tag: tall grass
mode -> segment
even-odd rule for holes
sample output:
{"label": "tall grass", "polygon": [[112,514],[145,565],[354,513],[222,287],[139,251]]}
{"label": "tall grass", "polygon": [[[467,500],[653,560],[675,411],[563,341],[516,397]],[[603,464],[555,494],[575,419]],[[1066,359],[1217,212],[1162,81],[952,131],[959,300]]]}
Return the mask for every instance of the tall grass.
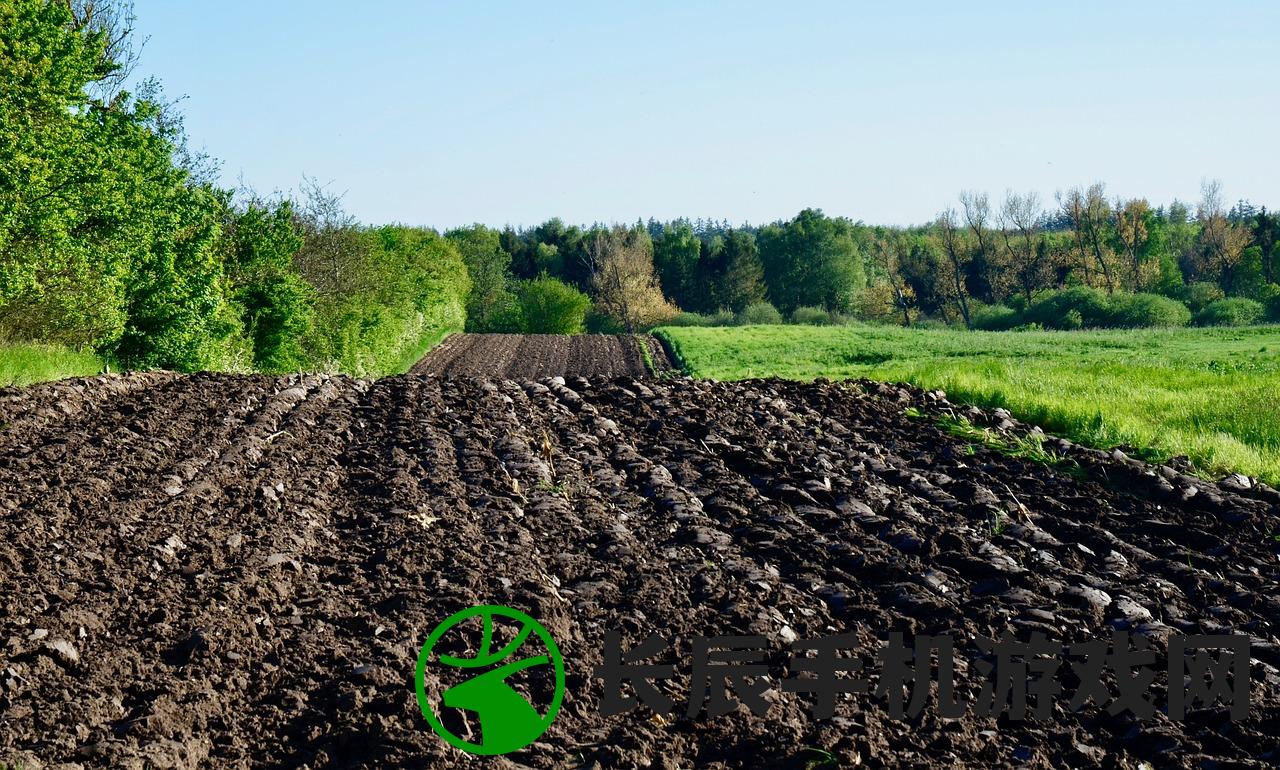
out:
{"label": "tall grass", "polygon": [[1280,327],[1059,332],[976,332],[888,327],[817,327],[759,326],[731,328],[666,328],[659,330],[693,375],[721,379],[774,376],[798,379],[864,377],[944,389],[953,401],[1006,408],[1019,417],[1077,441],[1100,448],[1122,445],[1150,460],[1162,460],[1185,453],[1202,473],[1217,475],[1239,470],[1280,486]]}
{"label": "tall grass", "polygon": [[69,377],[93,375],[102,372],[104,364],[99,357],[91,353],[79,352],[58,346],[20,343],[0,343],[0,386],[21,386]]}

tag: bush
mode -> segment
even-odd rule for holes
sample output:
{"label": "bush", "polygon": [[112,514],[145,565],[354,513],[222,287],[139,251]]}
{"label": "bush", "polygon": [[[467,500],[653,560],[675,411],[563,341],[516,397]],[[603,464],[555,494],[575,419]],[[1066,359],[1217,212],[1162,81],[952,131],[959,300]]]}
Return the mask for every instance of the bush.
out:
{"label": "bush", "polygon": [[1210,304],[1226,297],[1223,291],[1217,284],[1207,282],[1199,282],[1179,287],[1173,295],[1187,305],[1193,314],[1198,314]]}
{"label": "bush", "polygon": [[1189,324],[1193,314],[1183,303],[1171,298],[1153,294],[1139,293],[1112,296],[1110,326],[1125,328],[1163,327],[1183,327]]}
{"label": "bush", "polygon": [[626,329],[620,321],[593,308],[586,314],[585,321],[586,332],[593,334],[606,334],[617,335],[626,333]]}
{"label": "bush", "polygon": [[705,315],[694,312],[682,312],[674,318],[667,322],[667,325],[683,327],[700,327],[709,326],[709,318]]}
{"label": "bush", "polygon": [[523,315],[525,332],[536,334],[579,334],[585,331],[587,314],[591,309],[591,301],[587,295],[560,280],[544,276],[537,279],[521,282],[516,291]]}
{"label": "bush", "polygon": [[1077,286],[1066,289],[1042,292],[1034,298],[1024,317],[1024,321],[1038,324],[1048,329],[1074,329],[1103,326],[1109,322],[1110,305],[1107,295],[1100,290],[1089,287]]}
{"label": "bush", "polygon": [[825,308],[809,306],[803,306],[796,309],[792,315],[792,323],[806,325],[814,325],[818,326],[829,325],[833,322],[831,316]]}
{"label": "bush", "polygon": [[1264,306],[1259,302],[1245,298],[1229,298],[1215,301],[1207,305],[1201,312],[1196,315],[1195,321],[1198,326],[1244,326],[1259,323],[1263,318],[1265,310]]}
{"label": "bush", "polygon": [[464,262],[456,247],[434,231],[400,226],[390,226],[352,233],[353,243],[359,247],[347,255],[350,288],[317,299],[312,326],[302,344],[315,368],[336,370],[362,377],[373,377],[402,372],[446,333],[463,329],[466,318],[466,301],[471,285]]}
{"label": "bush", "polygon": [[1280,323],[1280,285],[1274,284],[1265,285],[1260,292],[1260,298],[1265,308],[1265,313],[1264,317],[1266,321]]}
{"label": "bush", "polygon": [[1010,307],[1000,304],[987,306],[975,307],[971,309],[970,316],[973,329],[992,331],[1006,331],[1015,328],[1021,321],[1020,313]]}
{"label": "bush", "polygon": [[782,324],[784,319],[780,312],[770,302],[758,302],[747,306],[737,317],[737,323],[744,325],[755,325]]}

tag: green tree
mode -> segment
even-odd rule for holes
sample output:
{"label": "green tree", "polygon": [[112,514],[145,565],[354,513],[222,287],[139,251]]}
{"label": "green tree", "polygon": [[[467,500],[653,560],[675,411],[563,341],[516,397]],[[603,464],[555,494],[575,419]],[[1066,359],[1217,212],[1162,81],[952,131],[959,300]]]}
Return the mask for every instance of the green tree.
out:
{"label": "green tree", "polygon": [[278,373],[306,367],[307,360],[301,342],[310,329],[316,290],[295,271],[293,259],[304,244],[292,204],[288,200],[270,204],[253,200],[242,211],[230,213],[226,227],[227,239],[226,266],[233,300],[239,310],[243,326],[252,342],[254,368],[260,371]]}
{"label": "green tree", "polygon": [[735,313],[741,312],[750,305],[763,302],[765,298],[764,272],[754,236],[748,231],[730,229],[720,241],[720,246],[714,262],[717,266],[710,293],[715,306],[707,310],[727,309]]}
{"label": "green tree", "polygon": [[851,307],[857,290],[866,285],[864,266],[852,234],[852,225],[847,220],[830,218],[817,209],[805,209],[791,221],[767,226],[760,231],[758,242],[768,297],[781,311],[788,314],[801,306],[820,306],[829,310],[846,311]]}
{"label": "green tree", "polygon": [[653,238],[654,262],[665,296],[679,307],[700,311],[711,309],[706,307],[706,274],[700,271],[702,244],[687,222],[678,222],[671,226],[665,227],[657,238]]}
{"label": "green tree", "polygon": [[512,256],[503,250],[501,233],[479,224],[447,231],[446,236],[458,249],[466,265],[472,286],[467,303],[467,330],[477,332],[500,331],[507,322],[516,299],[509,287],[511,281],[510,268]]}
{"label": "green tree", "polygon": [[585,329],[585,319],[591,308],[591,302],[588,296],[562,281],[544,275],[537,279],[520,282],[516,291],[522,321],[520,331],[538,334],[581,334]]}

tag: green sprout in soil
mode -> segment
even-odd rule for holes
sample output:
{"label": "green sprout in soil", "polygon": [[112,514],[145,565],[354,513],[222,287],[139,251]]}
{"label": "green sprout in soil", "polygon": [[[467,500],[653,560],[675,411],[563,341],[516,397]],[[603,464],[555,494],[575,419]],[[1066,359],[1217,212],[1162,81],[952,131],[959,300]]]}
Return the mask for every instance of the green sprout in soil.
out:
{"label": "green sprout in soil", "polygon": [[1019,435],[1003,435],[989,428],[976,426],[964,417],[942,416],[937,421],[938,426],[952,436],[961,439],[972,447],[980,446],[1003,456],[1046,465],[1078,478],[1084,477],[1085,471],[1074,461],[1044,446],[1044,434],[1030,433]]}

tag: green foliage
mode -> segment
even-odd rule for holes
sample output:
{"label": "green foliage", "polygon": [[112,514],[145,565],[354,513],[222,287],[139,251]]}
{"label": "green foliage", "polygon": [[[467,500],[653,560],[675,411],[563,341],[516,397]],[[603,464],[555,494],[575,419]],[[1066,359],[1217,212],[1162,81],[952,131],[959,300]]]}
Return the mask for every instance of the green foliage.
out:
{"label": "green foliage", "polygon": [[747,307],[737,315],[737,323],[741,325],[764,324],[783,324],[783,317],[780,311],[769,302],[758,302]]}
{"label": "green foliage", "polygon": [[1256,324],[1263,320],[1266,310],[1262,303],[1250,299],[1237,297],[1217,300],[1204,307],[1195,317],[1196,326],[1247,326]]}
{"label": "green foliage", "polygon": [[1266,285],[1260,293],[1260,300],[1266,309],[1264,317],[1266,321],[1274,323],[1280,323],[1280,285],[1272,283]]}
{"label": "green foliage", "polygon": [[170,204],[148,253],[136,256],[125,295],[127,319],[114,354],[124,367],[139,369],[164,368],[182,371],[234,368],[234,362],[227,361],[224,354],[235,346],[230,340],[241,332],[226,306],[222,260],[216,249],[220,235],[219,202],[204,190],[193,189]]}
{"label": "green foliage", "polygon": [[832,321],[831,315],[826,309],[818,307],[798,307],[792,314],[791,323],[818,326],[830,325]]}
{"label": "green foliage", "polygon": [[467,315],[466,330],[473,332],[488,332],[509,331],[513,322],[518,322],[518,312],[515,294],[509,289],[511,257],[502,247],[500,232],[476,223],[470,227],[458,228],[447,232],[444,236],[458,248],[473,284],[467,303]]}
{"label": "green foliage", "polygon": [[1011,307],[997,304],[998,305],[976,305],[971,308],[971,317],[973,328],[978,330],[995,331],[1004,331],[1012,329],[1022,324],[1020,313]]}
{"label": "green foliage", "polygon": [[1193,314],[1197,315],[1208,305],[1224,298],[1225,294],[1217,284],[1209,282],[1195,282],[1178,288],[1173,296],[1181,301],[1190,309]]}
{"label": "green foliage", "polygon": [[1083,286],[1077,286],[1066,289],[1046,291],[1036,295],[1024,315],[1023,322],[1040,324],[1043,328],[1068,330],[1090,327],[1106,326],[1110,318],[1108,296],[1100,290]]}
{"label": "green foliage", "polygon": [[699,272],[702,244],[688,223],[677,223],[674,227],[665,228],[661,236],[653,240],[654,264],[665,296],[679,307],[692,308],[702,307],[707,295],[707,287]]}
{"label": "green foliage", "polygon": [[1137,294],[1115,294],[1111,299],[1109,326],[1121,328],[1182,327],[1190,323],[1192,315],[1186,305],[1172,298],[1153,294],[1139,293]]}
{"label": "green foliage", "polygon": [[262,372],[281,373],[305,368],[309,362],[300,342],[310,330],[316,295],[314,288],[295,272],[291,259],[303,246],[303,238],[297,228],[292,204],[285,201],[270,205],[252,202],[239,212],[230,212],[226,238],[227,260],[232,299],[240,315],[241,324],[251,342],[253,367]]}
{"label": "green foliage", "polygon": [[763,228],[759,235],[759,248],[770,302],[788,313],[801,306],[820,306],[830,310],[845,311],[852,307],[856,292],[866,284],[864,266],[852,234],[852,226],[845,220],[828,218],[819,210],[805,209],[793,220]]}
{"label": "green foliage", "polygon": [[1275,420],[1275,404],[1280,402],[1280,329],[1275,327],[1006,333],[908,329],[892,326],[839,327],[755,326],[723,329],[665,328],[659,330],[691,375],[721,379],[778,376],[798,379],[863,377],[945,390],[953,401],[1003,408],[1047,430],[1102,449],[1118,445],[1146,448],[1139,454],[1155,460],[1185,453],[1205,474],[1244,472],[1280,484],[1280,421]]}
{"label": "green foliage", "polygon": [[708,261],[711,268],[710,306],[705,309],[726,309],[734,313],[740,312],[751,304],[764,301],[766,292],[763,269],[755,237],[749,232],[738,230],[731,230],[712,244]]}
{"label": "green foliage", "polygon": [[432,230],[397,226],[388,226],[359,233],[365,248],[356,253],[364,255],[350,267],[358,274],[351,280],[356,290],[322,297],[316,303],[315,319],[303,345],[313,367],[342,371],[360,376],[377,376],[404,371],[424,346],[464,327],[470,280],[461,256],[453,244]]}
{"label": "green foliage", "polygon": [[39,344],[0,344],[0,387],[27,385],[70,377],[95,375],[103,371],[104,363],[102,359],[90,352],[82,352],[58,346]]}
{"label": "green foliage", "polygon": [[527,333],[544,334],[579,334],[585,330],[587,313],[591,308],[590,298],[585,294],[557,279],[544,276],[537,279],[520,282],[516,292],[521,310],[523,321],[522,330]]}

